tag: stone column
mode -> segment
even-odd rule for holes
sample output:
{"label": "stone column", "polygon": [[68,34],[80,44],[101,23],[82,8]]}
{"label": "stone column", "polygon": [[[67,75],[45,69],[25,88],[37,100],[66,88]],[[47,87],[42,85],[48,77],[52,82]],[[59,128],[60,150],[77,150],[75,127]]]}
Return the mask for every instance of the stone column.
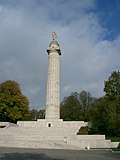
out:
{"label": "stone column", "polygon": [[59,73],[60,75],[59,69],[60,71],[59,64],[59,55],[61,55],[61,53],[58,42],[56,40],[56,34],[57,33],[53,32],[52,37],[53,38],[51,43],[50,44],[48,50],[47,48],[48,56],[48,77],[47,81],[46,98],[46,108],[45,119],[59,119],[60,117],[60,77]]}

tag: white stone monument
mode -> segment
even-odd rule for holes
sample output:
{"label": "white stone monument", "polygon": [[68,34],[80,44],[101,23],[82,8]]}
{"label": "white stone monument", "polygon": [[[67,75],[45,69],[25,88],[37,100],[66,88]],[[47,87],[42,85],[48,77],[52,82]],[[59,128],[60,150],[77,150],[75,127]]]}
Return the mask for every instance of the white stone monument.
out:
{"label": "white stone monument", "polygon": [[13,125],[10,123],[0,123],[0,126],[6,126],[4,129],[0,128],[0,147],[11,147],[32,148],[44,148],[65,149],[80,149],[101,148],[113,148],[117,146],[118,146],[119,142],[118,143],[112,142],[109,140],[105,140],[105,135],[77,135],[77,133],[82,126],[87,126],[89,122],[79,121],[63,121],[60,117],[60,75],[59,58],[61,54],[61,53],[58,42],[57,43],[56,37],[57,37],[55,32],[53,32],[52,35],[52,41],[49,46],[47,50],[48,56],[48,77],[47,81],[46,98],[46,112],[45,119],[39,119],[36,121],[19,121],[18,120],[17,125]]}
{"label": "white stone monument", "polygon": [[61,51],[60,50],[59,45],[56,39],[57,37],[56,33],[54,31],[52,34],[52,42],[50,44],[48,50],[47,48],[48,58],[48,76],[47,83],[46,100],[46,110],[45,119],[59,119],[60,117],[60,110],[59,112],[60,104],[60,73],[59,69],[60,71],[59,62],[59,56],[61,55]]}

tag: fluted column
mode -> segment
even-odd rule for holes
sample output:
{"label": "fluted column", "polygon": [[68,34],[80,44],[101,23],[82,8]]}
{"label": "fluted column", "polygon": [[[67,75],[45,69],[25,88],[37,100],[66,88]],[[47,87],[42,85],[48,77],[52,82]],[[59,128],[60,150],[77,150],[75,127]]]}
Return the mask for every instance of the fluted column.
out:
{"label": "fluted column", "polygon": [[47,49],[48,55],[48,77],[47,81],[46,96],[46,111],[45,118],[48,119],[59,119],[60,117],[60,73],[59,69],[60,71],[59,62],[59,56],[61,53],[59,47],[59,45],[55,39],[54,38],[50,45],[48,51]]}

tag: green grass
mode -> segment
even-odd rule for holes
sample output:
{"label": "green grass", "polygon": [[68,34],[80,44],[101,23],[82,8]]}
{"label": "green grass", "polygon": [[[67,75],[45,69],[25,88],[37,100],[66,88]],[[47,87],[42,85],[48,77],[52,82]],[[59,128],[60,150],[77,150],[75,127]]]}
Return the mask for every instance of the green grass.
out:
{"label": "green grass", "polygon": [[120,152],[120,148],[112,148],[111,150],[115,152]]}
{"label": "green grass", "polygon": [[86,127],[81,127],[77,134],[78,135],[88,135],[88,127],[84,126]]}
{"label": "green grass", "polygon": [[106,139],[109,139],[113,142],[120,142],[120,137],[106,137]]}
{"label": "green grass", "polygon": [[120,142],[120,137],[108,137],[105,139],[110,139],[112,143],[113,142]]}

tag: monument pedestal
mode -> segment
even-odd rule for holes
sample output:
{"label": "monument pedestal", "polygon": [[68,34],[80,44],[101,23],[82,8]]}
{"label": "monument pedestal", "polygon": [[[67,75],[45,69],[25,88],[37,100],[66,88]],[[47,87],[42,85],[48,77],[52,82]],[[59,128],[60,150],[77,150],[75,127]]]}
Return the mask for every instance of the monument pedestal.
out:
{"label": "monument pedestal", "polygon": [[[80,121],[64,121],[61,119],[56,119],[58,120],[54,119],[55,120],[51,119],[39,119],[36,121],[18,121],[17,124],[20,128],[21,127],[39,128],[40,132],[42,131],[40,130],[45,131],[44,135],[51,134],[51,136],[54,135],[57,137],[57,135],[61,134],[63,137],[66,136],[68,137],[70,135],[76,135],[79,130],[82,126],[87,126],[88,124],[88,122]],[[49,132],[50,130],[51,132],[51,133]]]}

